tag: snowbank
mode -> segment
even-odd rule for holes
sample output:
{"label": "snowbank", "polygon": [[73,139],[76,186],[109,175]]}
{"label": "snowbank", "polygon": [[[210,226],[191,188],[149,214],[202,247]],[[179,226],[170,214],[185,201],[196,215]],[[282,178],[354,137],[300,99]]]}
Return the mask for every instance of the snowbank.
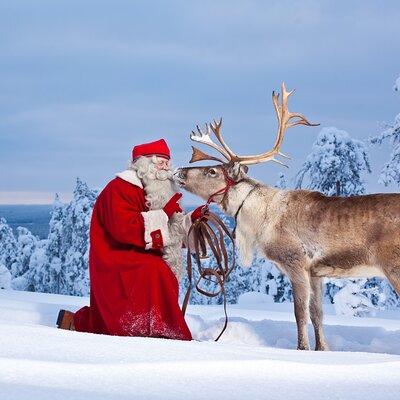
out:
{"label": "snowbank", "polygon": [[[217,306],[193,306],[189,308],[188,322],[196,338],[203,341],[184,342],[158,339],[112,337],[56,330],[54,324],[58,309],[64,307],[75,309],[85,304],[88,299],[72,297],[0,290],[0,399],[133,399],[188,399],[220,398],[239,399],[247,398],[302,399],[397,399],[400,388],[400,339],[400,321],[396,319],[340,317],[328,314],[326,328],[328,339],[333,349],[347,352],[302,352],[294,350],[296,331],[290,304],[257,303],[251,309],[249,304],[230,307],[231,322],[226,333],[218,344],[212,341],[222,325],[222,309]],[[389,353],[393,354],[363,353],[358,351]]]}

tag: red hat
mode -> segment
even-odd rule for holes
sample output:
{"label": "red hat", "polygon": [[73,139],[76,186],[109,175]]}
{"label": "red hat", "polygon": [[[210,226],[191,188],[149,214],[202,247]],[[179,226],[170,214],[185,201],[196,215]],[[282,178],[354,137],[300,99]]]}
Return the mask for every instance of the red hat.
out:
{"label": "red hat", "polygon": [[139,157],[143,156],[155,155],[169,159],[170,159],[170,150],[165,140],[161,139],[156,141],[142,144],[134,146],[132,150],[132,159],[134,160]]}

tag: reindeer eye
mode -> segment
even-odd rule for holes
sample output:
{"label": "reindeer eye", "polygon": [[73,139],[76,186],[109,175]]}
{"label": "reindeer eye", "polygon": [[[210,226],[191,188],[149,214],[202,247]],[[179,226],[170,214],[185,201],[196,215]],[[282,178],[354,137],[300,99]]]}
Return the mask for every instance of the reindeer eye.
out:
{"label": "reindeer eye", "polygon": [[210,177],[215,177],[217,174],[217,172],[214,168],[210,168],[208,171],[208,175],[212,176]]}

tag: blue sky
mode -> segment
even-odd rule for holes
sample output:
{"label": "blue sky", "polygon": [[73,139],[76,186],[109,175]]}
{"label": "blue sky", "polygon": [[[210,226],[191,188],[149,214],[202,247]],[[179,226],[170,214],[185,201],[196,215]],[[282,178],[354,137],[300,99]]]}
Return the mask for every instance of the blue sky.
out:
{"label": "blue sky", "polygon": [[[224,117],[223,132],[231,147],[241,153],[250,154],[269,149],[274,139],[276,124],[270,94],[284,80],[289,88],[297,88],[291,99],[291,109],[305,114],[310,120],[348,131],[352,136],[364,140],[378,131],[377,122],[391,121],[399,111],[400,96],[391,89],[400,72],[400,44],[399,35],[400,5],[398,1],[141,1],[0,1],[0,203],[48,203],[57,191],[67,201],[78,175],[92,187],[100,188],[125,166],[134,144],[164,137],[169,143],[177,166],[186,165],[190,157],[189,133],[194,126],[220,116]],[[286,175],[293,176],[309,152],[320,129],[299,127],[287,132],[283,150],[293,157]],[[391,151],[388,146],[373,150],[372,161],[374,172],[368,179],[369,191],[388,190],[377,184],[377,173]],[[282,167],[267,164],[251,167],[251,175],[273,185]]]}

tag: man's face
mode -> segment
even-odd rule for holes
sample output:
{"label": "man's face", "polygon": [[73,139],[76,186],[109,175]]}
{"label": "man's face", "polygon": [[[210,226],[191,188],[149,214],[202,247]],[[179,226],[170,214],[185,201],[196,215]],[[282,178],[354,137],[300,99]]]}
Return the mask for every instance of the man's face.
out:
{"label": "man's face", "polygon": [[170,168],[170,163],[168,159],[163,157],[157,156],[156,157],[157,162],[156,165],[156,169],[159,170],[169,170]]}

